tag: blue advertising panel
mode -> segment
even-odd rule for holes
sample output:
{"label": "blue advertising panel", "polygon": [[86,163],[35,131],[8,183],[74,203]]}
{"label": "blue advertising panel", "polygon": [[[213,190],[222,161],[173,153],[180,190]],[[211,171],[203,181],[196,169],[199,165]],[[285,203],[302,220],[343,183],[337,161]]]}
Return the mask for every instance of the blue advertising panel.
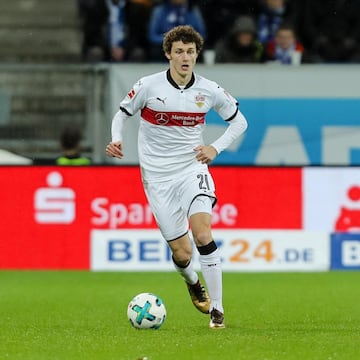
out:
{"label": "blue advertising panel", "polygon": [[360,270],[360,233],[332,233],[331,236],[331,270]]}
{"label": "blue advertising panel", "polygon": [[[215,160],[213,164],[264,165],[360,165],[360,99],[347,98],[238,98],[240,109],[247,119],[249,126],[240,143],[224,152]],[[207,116],[207,126],[226,126],[225,122],[212,110]]]}

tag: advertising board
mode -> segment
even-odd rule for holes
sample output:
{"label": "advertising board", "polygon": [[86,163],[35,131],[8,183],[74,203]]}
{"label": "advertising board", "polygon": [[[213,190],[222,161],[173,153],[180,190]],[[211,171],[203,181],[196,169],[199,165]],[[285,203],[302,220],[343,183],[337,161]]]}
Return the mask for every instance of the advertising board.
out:
{"label": "advertising board", "polygon": [[331,237],[331,270],[360,270],[360,233],[334,233]]}
{"label": "advertising board", "polygon": [[[283,231],[270,230],[266,231],[248,230],[223,230],[213,230],[214,238],[222,254],[222,267],[224,271],[324,271],[329,269],[329,242],[327,233],[311,233],[291,230]],[[91,235],[91,269],[102,271],[156,271],[173,270],[171,255],[167,246],[158,230],[94,230]],[[200,271],[200,264],[197,251],[194,251],[194,267]]]}
{"label": "advertising board", "polygon": [[[127,263],[126,269],[168,269],[171,264],[169,251],[158,229],[143,191],[138,166],[57,167],[53,166],[1,166],[0,171],[0,226],[1,230],[0,249],[0,269],[114,269],[121,270],[121,265]],[[213,222],[214,237],[222,249],[224,269],[230,271],[292,271],[323,270],[328,267],[338,268],[340,263],[353,268],[357,266],[357,240],[347,238],[341,246],[334,236],[348,233],[355,237],[359,230],[360,170],[356,168],[242,167],[211,166],[211,171],[215,180],[218,201],[214,209]],[[339,260],[343,253],[347,261]]]}
{"label": "advertising board", "polygon": [[[0,268],[36,268],[59,269],[63,268],[86,269],[90,268],[90,235],[92,230],[140,229],[157,229],[156,223],[153,217],[142,188],[139,168],[130,166],[120,167],[115,166],[103,167],[6,167],[0,167],[0,226],[1,230],[0,253]],[[218,202],[214,210],[213,229],[301,229],[301,169],[297,168],[227,168],[213,167],[212,171],[217,185]]]}

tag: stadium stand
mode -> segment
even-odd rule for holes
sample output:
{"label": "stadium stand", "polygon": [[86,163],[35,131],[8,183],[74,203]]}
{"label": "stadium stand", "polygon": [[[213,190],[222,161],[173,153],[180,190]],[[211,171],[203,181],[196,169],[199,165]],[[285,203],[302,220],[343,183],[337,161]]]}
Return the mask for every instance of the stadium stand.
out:
{"label": "stadium stand", "polygon": [[[48,159],[52,161],[59,153],[60,149],[58,138],[62,129],[70,124],[84,129],[84,149],[90,151],[90,138],[92,134],[91,121],[86,121],[99,111],[95,109],[101,96],[101,92],[97,89],[103,86],[104,77],[102,72],[85,65],[57,65],[21,64],[7,65],[1,64],[0,69],[0,86],[6,94],[4,103],[9,102],[10,116],[7,115],[8,111],[0,112],[0,139],[1,147],[19,154],[25,155],[34,159]],[[95,100],[94,96],[95,92],[100,94]]]}
{"label": "stadium stand", "polygon": [[91,123],[85,120],[95,112],[94,107],[97,102],[94,98],[96,87],[93,82],[101,72],[95,67],[87,66],[81,63],[81,34],[77,4],[74,0],[6,0],[0,2],[0,102],[2,110],[0,112],[0,138],[1,148],[35,159],[52,161],[61,151],[58,140],[61,129],[70,124],[84,128],[85,137],[84,142],[85,150],[90,150]]}
{"label": "stadium stand", "polygon": [[[0,138],[1,148],[35,159],[49,158],[52,162],[60,150],[58,139],[60,131],[70,123],[84,129],[84,139],[85,155],[91,155],[93,144],[100,137],[95,135],[94,117],[103,118],[106,107],[104,91],[108,64],[93,63],[89,64],[84,63],[82,55],[83,28],[77,0],[0,0]],[[212,49],[217,36],[225,34],[226,24],[232,24],[231,19],[241,15],[249,15],[257,19],[263,0],[225,0],[220,3],[214,0],[189,0],[190,5],[198,4],[204,15],[206,24],[213,24],[209,27],[205,49]],[[329,20],[342,22],[343,11],[357,17],[359,9],[359,0],[337,0],[336,5],[345,10],[335,12],[328,8]],[[292,2],[297,12],[297,19],[310,21],[311,17],[305,15],[312,11],[313,2],[302,0],[287,0]],[[305,47],[313,48],[312,40],[315,36],[312,27],[302,27],[296,24],[299,29],[299,36]],[[358,63],[360,56],[360,41],[358,27],[356,27],[356,56],[350,60]],[[149,6],[161,3],[160,0],[149,1]],[[143,35],[143,31],[136,34],[135,38]],[[147,46],[133,42],[136,46]],[[347,9],[349,5],[354,11]],[[215,20],[222,23],[211,22]]]}
{"label": "stadium stand", "polygon": [[44,63],[79,62],[81,50],[81,34],[79,30],[79,21],[76,1],[72,0],[61,0],[63,1],[51,0],[44,1],[36,0],[6,0],[0,2],[0,62],[39,62]]}

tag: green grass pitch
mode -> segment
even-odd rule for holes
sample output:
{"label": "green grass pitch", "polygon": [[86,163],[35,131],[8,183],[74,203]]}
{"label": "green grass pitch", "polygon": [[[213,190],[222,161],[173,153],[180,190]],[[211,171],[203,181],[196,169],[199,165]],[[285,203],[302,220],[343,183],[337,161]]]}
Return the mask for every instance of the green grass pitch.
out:
{"label": "green grass pitch", "polygon": [[[313,360],[360,359],[360,272],[294,273],[224,273],[224,300],[227,329],[222,330],[212,330],[208,328],[208,316],[200,313],[192,305],[185,286],[179,276],[173,272],[155,273],[101,273],[74,271],[53,272],[39,271],[0,271],[0,359],[48,360],[135,360],[145,358],[149,360],[205,360],[220,359],[273,360],[290,359]],[[135,294],[146,291],[154,292],[164,299],[168,314],[165,324],[158,330],[137,330],[131,327],[126,318],[127,304]]]}

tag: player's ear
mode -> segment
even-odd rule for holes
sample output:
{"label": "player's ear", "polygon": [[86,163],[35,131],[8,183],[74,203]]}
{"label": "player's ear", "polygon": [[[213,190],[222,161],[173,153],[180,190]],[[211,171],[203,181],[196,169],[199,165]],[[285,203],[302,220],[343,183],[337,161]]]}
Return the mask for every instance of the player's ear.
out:
{"label": "player's ear", "polygon": [[171,55],[169,53],[165,53],[166,58],[169,60],[171,60]]}

